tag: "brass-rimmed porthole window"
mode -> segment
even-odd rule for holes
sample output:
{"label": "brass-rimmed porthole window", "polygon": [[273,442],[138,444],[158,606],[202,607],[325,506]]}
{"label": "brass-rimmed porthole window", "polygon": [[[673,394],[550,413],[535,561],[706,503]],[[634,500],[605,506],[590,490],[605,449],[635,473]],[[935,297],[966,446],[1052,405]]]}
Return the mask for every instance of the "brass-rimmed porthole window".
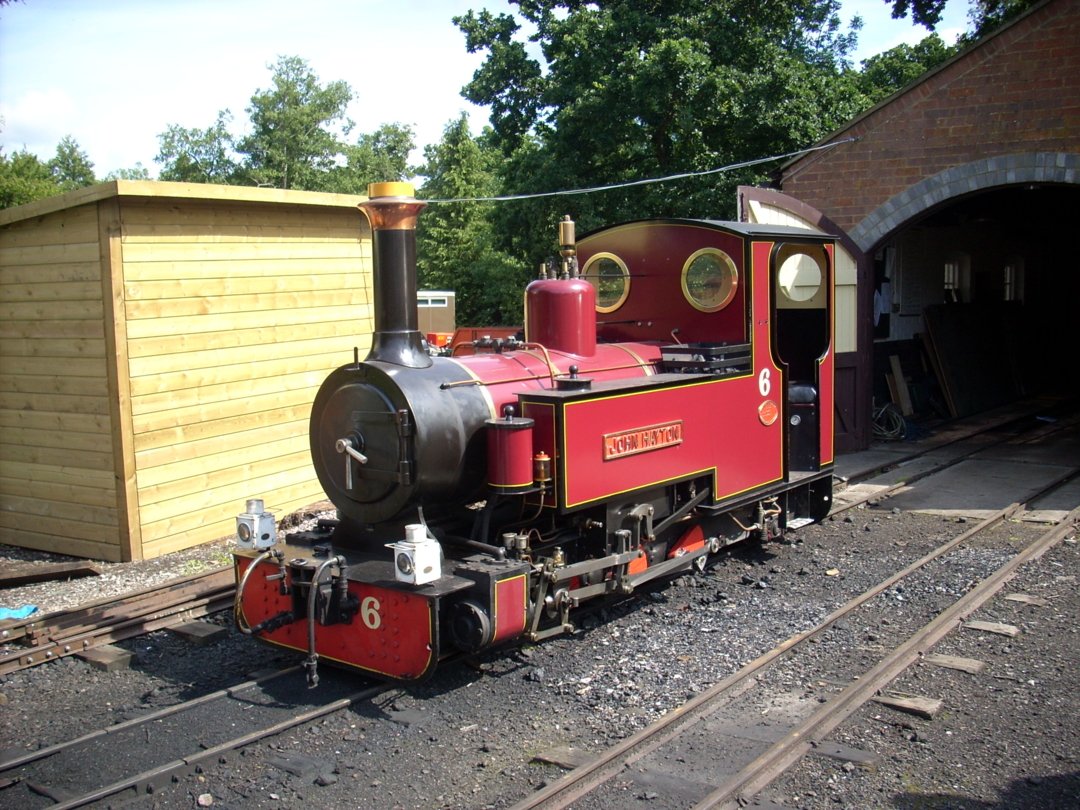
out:
{"label": "brass-rimmed porthole window", "polygon": [[629,294],[630,284],[630,274],[624,261],[613,253],[601,252],[589,258],[582,271],[582,277],[596,288],[596,310],[600,313],[608,313],[617,310],[624,302]]}
{"label": "brass-rimmed porthole window", "polygon": [[738,284],[738,273],[735,263],[729,255],[723,251],[715,248],[703,248],[692,254],[683,265],[681,283],[684,296],[693,307],[704,312],[716,312],[727,306],[735,296]]}

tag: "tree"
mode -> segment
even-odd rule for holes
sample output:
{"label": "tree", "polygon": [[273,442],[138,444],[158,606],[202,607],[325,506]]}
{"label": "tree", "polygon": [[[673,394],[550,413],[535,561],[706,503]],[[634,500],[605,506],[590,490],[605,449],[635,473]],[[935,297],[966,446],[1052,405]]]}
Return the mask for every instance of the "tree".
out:
{"label": "tree", "polygon": [[949,46],[936,34],[932,34],[915,45],[902,44],[863,61],[858,83],[860,90],[866,97],[868,106],[898,91],[930,70],[943,63],[960,49],[960,45]]}
{"label": "tree", "polygon": [[163,166],[158,176],[161,180],[184,182],[229,184],[237,178],[238,166],[233,157],[234,141],[227,128],[233,116],[228,109],[219,112],[215,123],[205,129],[186,129],[177,124],[170,125],[167,130],[159,135],[159,151],[154,160]]}
{"label": "tree", "polygon": [[893,6],[892,17],[896,19],[902,19],[911,13],[913,23],[922,25],[929,30],[933,30],[939,22],[947,0],[885,0],[886,3]]}
{"label": "tree", "polygon": [[427,179],[419,191],[421,198],[448,201],[431,203],[418,222],[418,270],[420,286],[430,289],[447,289],[456,291],[457,319],[459,323],[476,326],[519,325],[522,317],[521,293],[528,275],[525,266],[496,249],[493,228],[487,215],[490,204],[471,201],[467,198],[486,197],[498,193],[497,165],[501,156],[486,138],[474,139],[469,130],[467,117],[464,113],[446,126],[440,143],[424,148],[425,163],[419,170]]}
{"label": "tree", "polygon": [[106,175],[105,180],[148,180],[152,179],[147,168],[140,162],[136,162],[135,166],[130,168],[124,168],[115,170]]}
{"label": "tree", "polygon": [[68,135],[61,139],[57,147],[55,156],[48,164],[48,168],[59,190],[64,192],[91,185],[97,182],[93,169],[93,164],[72,136]]}
{"label": "tree", "polygon": [[[848,57],[855,42],[855,32],[842,33],[835,0],[763,0],[754,4],[728,0],[518,0],[518,15],[534,27],[542,65],[518,39],[519,21],[510,15],[472,12],[456,19],[470,52],[486,52],[486,59],[463,92],[474,103],[490,106],[494,142],[508,159],[501,172],[507,191],[520,193],[586,187],[709,169],[792,150],[812,143],[863,108]],[[516,203],[499,208],[499,231],[516,235],[509,246],[534,262],[549,251],[555,219],[571,212],[584,231],[601,223],[646,216],[733,216],[736,184],[767,179],[768,167],[739,172],[563,199]]]}
{"label": "tree", "polygon": [[41,162],[36,156],[25,150],[13,153],[9,158],[0,148],[0,208],[8,208],[62,193],[47,164]]}
{"label": "tree", "polygon": [[333,168],[329,179],[330,189],[338,193],[365,194],[368,183],[406,179],[410,174],[408,158],[415,145],[413,131],[409,126],[395,123],[382,125],[373,133],[360,134],[355,145],[344,146],[345,165]]}
{"label": "tree", "polygon": [[351,131],[353,124],[344,113],[353,96],[351,88],[341,80],[322,86],[304,58],[281,56],[273,66],[272,88],[256,92],[248,109],[253,133],[240,141],[237,151],[246,156],[244,168],[250,179],[258,184],[288,189],[327,190],[328,180],[342,150],[342,140]]}
{"label": "tree", "polygon": [[[353,145],[340,140],[354,127],[343,113],[352,96],[345,82],[332,82],[323,87],[302,58],[282,57],[273,67],[273,89],[256,92],[247,111],[251,116],[252,134],[238,142],[228,131],[233,115],[227,110],[220,112],[215,123],[206,129],[187,129],[175,123],[159,136],[159,154],[154,160],[163,165],[159,179],[187,182],[264,185],[288,188],[363,194],[369,182],[404,178],[409,175],[408,156],[415,145],[411,128],[401,124],[384,124],[372,133],[361,134]],[[247,156],[243,163],[236,160],[238,154]]]}
{"label": "tree", "polygon": [[[969,0],[969,18],[972,28],[962,39],[967,42],[973,41],[1015,18],[1042,0]],[[913,22],[933,31],[939,23],[947,0],[883,0],[893,7],[892,16],[898,19],[905,18],[910,12]]]}

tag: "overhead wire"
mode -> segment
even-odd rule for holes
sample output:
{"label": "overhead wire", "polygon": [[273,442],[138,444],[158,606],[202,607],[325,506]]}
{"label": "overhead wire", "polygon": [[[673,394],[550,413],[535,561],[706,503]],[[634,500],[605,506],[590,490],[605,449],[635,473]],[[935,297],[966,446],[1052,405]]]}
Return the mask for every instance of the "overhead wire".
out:
{"label": "overhead wire", "polygon": [[587,194],[611,190],[655,184],[722,173],[803,155],[839,146],[848,143],[858,141],[857,136],[843,139],[782,154],[735,163],[712,169],[674,174],[656,178],[649,178],[591,187],[525,194],[482,197],[466,197],[425,200],[429,204],[440,204],[474,202],[500,202]]}

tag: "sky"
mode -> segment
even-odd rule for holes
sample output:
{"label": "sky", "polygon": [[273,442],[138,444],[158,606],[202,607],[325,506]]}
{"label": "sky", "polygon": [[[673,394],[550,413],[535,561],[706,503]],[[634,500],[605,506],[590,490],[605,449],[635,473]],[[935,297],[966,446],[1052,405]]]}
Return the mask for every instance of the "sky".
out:
{"label": "sky", "polygon": [[[459,95],[482,60],[482,54],[469,54],[452,17],[485,7],[495,13],[511,10],[506,0],[127,0],[22,0],[0,7],[0,147],[6,155],[24,148],[49,161],[62,137],[71,135],[92,160],[97,177],[141,163],[155,177],[159,135],[171,125],[203,129],[213,124],[220,109],[233,112],[232,134],[241,136],[252,94],[270,86],[271,66],[280,55],[305,58],[321,83],[344,79],[356,95],[348,113],[358,132],[371,132],[386,122],[412,126],[418,147],[440,141],[443,128],[465,110],[475,133],[486,123],[486,113]],[[908,20],[893,20],[885,0],[841,0],[845,26],[856,13],[864,19],[854,63],[904,42],[915,43],[928,33]],[[950,0],[938,32],[949,44],[966,28],[967,0]]]}

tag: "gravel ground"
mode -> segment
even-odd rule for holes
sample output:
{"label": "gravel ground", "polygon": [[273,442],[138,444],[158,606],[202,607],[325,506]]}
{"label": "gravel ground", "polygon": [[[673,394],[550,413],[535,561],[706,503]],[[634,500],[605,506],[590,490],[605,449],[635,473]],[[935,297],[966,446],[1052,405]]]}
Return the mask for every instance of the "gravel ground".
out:
{"label": "gravel ground", "polygon": [[[634,732],[791,635],[812,626],[846,600],[964,528],[951,519],[868,508],[798,531],[795,542],[737,549],[721,555],[704,574],[679,578],[586,620],[582,632],[533,647],[502,651],[440,670],[425,686],[390,692],[385,698],[258,744],[130,805],[145,808],[234,807],[504,808],[563,773],[558,767],[533,762],[534,755],[559,745],[595,752]],[[1010,587],[1050,599],[1048,608],[994,600],[977,616],[1020,625],[1026,632],[1013,640],[965,632],[949,636],[936,650],[986,660],[989,668],[977,677],[919,665],[894,684],[895,690],[942,698],[947,708],[933,721],[923,721],[874,705],[853,716],[834,739],[879,756],[876,768],[864,769],[820,759],[807,760],[774,789],[773,798],[790,807],[1075,807],[1080,796],[1076,658],[1078,647],[1077,546],[1069,541],[1027,568]],[[6,745],[28,750],[115,721],[146,707],[210,691],[269,664],[293,659],[233,633],[212,647],[191,647],[165,631],[124,643],[136,653],[132,670],[101,674],[75,658],[14,674],[0,681],[0,728]],[[942,567],[940,576],[904,585],[884,595],[876,617],[836,629],[818,656],[825,662],[841,647],[860,660],[889,641],[891,631],[925,622],[927,608],[907,610],[917,591],[944,606],[1005,559],[989,545],[975,545]],[[778,674],[776,689],[828,690],[803,671]],[[1013,522],[1000,530],[1011,539],[1029,538],[1038,530]],[[651,807],[646,792],[632,796],[636,806]]]}
{"label": "gravel ground", "polygon": [[[231,550],[236,538],[231,536],[149,560],[121,563],[98,561],[94,562],[102,571],[101,576],[88,576],[59,581],[49,581],[0,590],[0,607],[15,609],[27,606],[35,607],[37,615],[74,608],[95,600],[115,597],[131,592],[153,587],[177,578],[194,575],[232,564]],[[80,558],[0,544],[0,569],[15,565],[38,565],[44,567],[51,563],[80,561]],[[318,517],[334,517],[332,505],[324,500],[298,512],[283,517],[279,522],[279,533],[312,526]]]}
{"label": "gravel ground", "polygon": [[[14,609],[31,606],[37,609],[33,616],[74,608],[95,600],[114,597],[162,584],[177,578],[198,574],[231,564],[232,538],[224,539],[146,561],[122,563],[94,562],[102,571],[101,576],[88,576],[56,581],[48,581],[0,590],[0,607]],[[0,544],[0,569],[15,565],[33,564],[45,567],[50,563],[77,561],[73,557]]]}
{"label": "gravel ground", "polygon": [[[807,808],[844,807],[951,808],[962,810],[981,808],[1074,808],[1080,806],[1080,694],[1076,664],[1080,646],[1080,605],[1076,576],[1080,557],[1075,540],[1058,546],[1024,569],[998,596],[969,618],[1017,626],[1023,632],[1014,638],[972,630],[953,632],[934,648],[935,653],[981,660],[987,667],[978,675],[924,664],[910,668],[890,686],[891,691],[943,700],[943,710],[931,721],[873,704],[864,707],[831,738],[877,756],[877,766],[869,769],[808,757],[769,794],[778,803]],[[1030,594],[1048,600],[1048,606],[1034,606],[1004,599],[1010,593]]]}

